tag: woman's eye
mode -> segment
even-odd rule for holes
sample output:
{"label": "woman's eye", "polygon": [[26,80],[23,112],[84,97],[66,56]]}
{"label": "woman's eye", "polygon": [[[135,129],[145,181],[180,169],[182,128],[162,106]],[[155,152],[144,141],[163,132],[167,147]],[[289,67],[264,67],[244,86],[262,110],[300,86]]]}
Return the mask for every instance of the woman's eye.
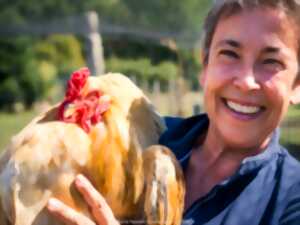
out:
{"label": "woman's eye", "polygon": [[282,64],[279,60],[270,58],[266,59],[263,60],[263,64]]}
{"label": "woman's eye", "polygon": [[267,66],[269,67],[276,68],[278,70],[284,69],[284,64],[280,61],[276,59],[270,58],[266,58],[268,59],[264,59],[262,63]]}
{"label": "woman's eye", "polygon": [[239,55],[235,52],[231,50],[222,50],[218,53],[221,55],[225,55],[225,56],[237,59],[239,58]]}

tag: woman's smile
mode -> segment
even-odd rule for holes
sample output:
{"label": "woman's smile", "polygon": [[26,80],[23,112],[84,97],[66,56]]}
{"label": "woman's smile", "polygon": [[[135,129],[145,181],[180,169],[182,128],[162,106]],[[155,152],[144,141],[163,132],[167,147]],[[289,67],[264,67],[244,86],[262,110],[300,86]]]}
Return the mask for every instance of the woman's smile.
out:
{"label": "woman's smile", "polygon": [[232,115],[235,118],[239,120],[246,121],[255,119],[258,117],[265,111],[266,107],[265,107],[261,105],[249,102],[242,101],[231,99],[225,98],[221,98],[222,101],[224,105]]}

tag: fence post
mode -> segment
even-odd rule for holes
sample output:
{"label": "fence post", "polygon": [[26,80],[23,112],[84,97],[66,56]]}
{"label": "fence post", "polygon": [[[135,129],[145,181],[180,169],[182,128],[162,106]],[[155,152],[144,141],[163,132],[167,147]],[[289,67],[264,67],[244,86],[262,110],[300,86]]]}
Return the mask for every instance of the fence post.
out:
{"label": "fence post", "polygon": [[174,79],[170,79],[172,80],[169,80],[168,85],[168,90],[169,108],[168,112],[170,115],[174,115],[175,114],[177,110],[176,97],[176,81]]}
{"label": "fence post", "polygon": [[93,11],[86,13],[87,28],[87,32],[88,31],[86,35],[88,42],[88,58],[87,56],[88,65],[93,75],[99,75],[104,73],[105,69],[102,40],[100,35],[99,32],[99,19],[97,13]]}

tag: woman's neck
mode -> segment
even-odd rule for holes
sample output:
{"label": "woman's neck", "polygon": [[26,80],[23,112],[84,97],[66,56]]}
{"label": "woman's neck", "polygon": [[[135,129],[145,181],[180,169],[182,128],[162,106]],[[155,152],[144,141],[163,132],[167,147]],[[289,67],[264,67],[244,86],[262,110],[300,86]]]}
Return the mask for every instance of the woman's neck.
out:
{"label": "woman's neck", "polygon": [[[247,157],[258,154],[264,149],[259,147],[243,148],[234,147],[225,144],[222,138],[218,133],[211,128],[209,128],[206,135],[198,138],[192,150],[191,156],[186,170],[185,171],[187,193],[185,201],[185,208],[187,208],[197,199],[205,195],[216,185],[227,179],[237,172],[243,160]],[[260,145],[265,147],[267,145]]]}
{"label": "woman's neck", "polygon": [[251,146],[247,148],[226,144],[220,134],[211,126],[210,126],[205,137],[201,137],[194,147],[190,160],[190,164],[191,168],[195,168],[196,171],[201,171],[205,174],[214,174],[216,180],[220,180],[228,178],[236,172],[243,160],[247,157],[259,154],[265,149],[268,143],[270,138],[267,139],[262,145],[258,146]]}
{"label": "woman's neck", "polygon": [[[220,158],[229,159],[232,161],[240,162],[247,157],[256,155],[262,152],[267,146],[270,140],[270,137],[266,138],[265,141],[258,145],[254,145],[248,144],[243,146],[232,143],[231,144],[231,140],[225,140],[215,127],[210,123],[205,139],[203,140],[201,148],[203,153],[207,155],[211,159],[216,159]],[[239,138],[237,137],[233,137],[232,139]]]}

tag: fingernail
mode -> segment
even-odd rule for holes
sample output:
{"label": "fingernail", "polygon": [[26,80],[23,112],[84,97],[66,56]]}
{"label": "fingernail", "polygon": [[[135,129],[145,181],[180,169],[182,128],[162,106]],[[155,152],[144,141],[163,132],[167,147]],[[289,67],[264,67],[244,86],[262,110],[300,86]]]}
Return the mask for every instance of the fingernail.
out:
{"label": "fingernail", "polygon": [[84,176],[80,174],[76,176],[76,180],[75,181],[77,185],[82,186],[86,184],[86,180]]}
{"label": "fingernail", "polygon": [[48,209],[52,211],[52,210],[56,210],[56,209],[60,208],[61,204],[57,199],[52,198],[50,199],[49,200],[47,206]]}

